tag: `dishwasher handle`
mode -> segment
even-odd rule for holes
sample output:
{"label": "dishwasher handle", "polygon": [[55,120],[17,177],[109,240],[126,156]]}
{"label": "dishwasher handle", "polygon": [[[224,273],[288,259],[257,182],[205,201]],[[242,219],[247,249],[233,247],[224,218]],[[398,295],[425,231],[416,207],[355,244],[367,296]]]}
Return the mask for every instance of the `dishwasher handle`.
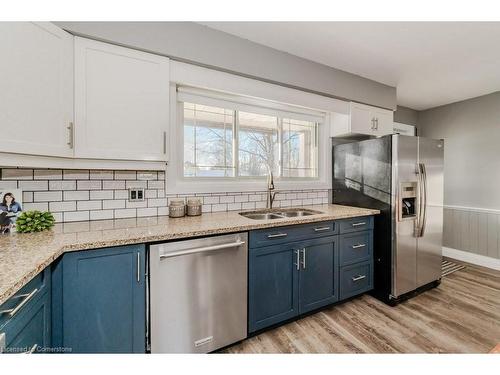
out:
{"label": "dishwasher handle", "polygon": [[198,253],[209,252],[218,250],[231,248],[238,247],[245,244],[245,241],[236,241],[234,242],[222,244],[196,248],[184,250],[176,251],[160,255],[160,260],[173,257]]}

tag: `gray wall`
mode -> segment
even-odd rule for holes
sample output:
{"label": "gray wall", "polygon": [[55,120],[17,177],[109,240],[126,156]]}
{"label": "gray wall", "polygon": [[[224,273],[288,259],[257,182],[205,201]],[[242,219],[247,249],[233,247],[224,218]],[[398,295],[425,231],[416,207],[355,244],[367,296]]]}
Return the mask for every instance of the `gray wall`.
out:
{"label": "gray wall", "polygon": [[[417,125],[421,136],[445,139],[444,196],[445,211],[444,224],[444,245],[450,247],[492,257],[500,258],[500,214],[494,211],[500,209],[500,92],[419,112]],[[448,207],[450,206],[459,206],[467,208]]]}
{"label": "gray wall", "polygon": [[396,109],[396,88],[276,50],[241,38],[191,22],[54,22],[59,26],[74,34],[132,47],[165,55],[178,60],[190,62],[266,81],[338,98],[346,99],[390,109]]}
{"label": "gray wall", "polygon": [[397,110],[394,113],[394,121],[396,122],[405,124],[410,125],[417,126],[418,115],[417,111],[410,108],[405,107],[401,106],[397,106]]}

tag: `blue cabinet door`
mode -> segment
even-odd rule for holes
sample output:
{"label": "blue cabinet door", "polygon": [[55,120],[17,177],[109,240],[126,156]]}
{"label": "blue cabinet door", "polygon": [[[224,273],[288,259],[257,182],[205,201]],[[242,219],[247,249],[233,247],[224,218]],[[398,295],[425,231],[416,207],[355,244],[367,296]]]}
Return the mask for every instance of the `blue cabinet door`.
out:
{"label": "blue cabinet door", "polygon": [[72,352],[81,353],[144,353],[146,332],[145,309],[146,302],[145,285],[145,245],[135,245],[70,253],[65,254],[63,258],[62,281],[62,342],[64,347],[71,348]]}
{"label": "blue cabinet door", "polygon": [[298,248],[287,244],[249,250],[249,332],[254,332],[298,315],[298,271],[297,260]]}
{"label": "blue cabinet door", "polygon": [[50,326],[51,306],[50,293],[46,291],[40,296],[38,296],[25,306],[23,310],[14,318],[6,324],[2,330],[5,334],[6,340],[6,353],[36,353],[43,352],[44,348],[50,348]]}
{"label": "blue cabinet door", "polygon": [[339,297],[339,284],[338,279],[339,261],[339,253],[337,247],[337,236],[303,242],[301,246],[301,264],[299,276],[299,312],[302,314],[319,308],[338,301]]}

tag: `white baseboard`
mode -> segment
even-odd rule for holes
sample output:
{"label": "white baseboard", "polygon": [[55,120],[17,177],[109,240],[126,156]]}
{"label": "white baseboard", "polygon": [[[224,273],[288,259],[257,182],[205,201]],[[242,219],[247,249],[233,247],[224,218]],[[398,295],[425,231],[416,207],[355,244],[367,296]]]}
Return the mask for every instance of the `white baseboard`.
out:
{"label": "white baseboard", "polygon": [[464,251],[446,247],[442,247],[442,255],[446,257],[469,263],[480,266],[496,270],[500,270],[500,259],[493,258]]}

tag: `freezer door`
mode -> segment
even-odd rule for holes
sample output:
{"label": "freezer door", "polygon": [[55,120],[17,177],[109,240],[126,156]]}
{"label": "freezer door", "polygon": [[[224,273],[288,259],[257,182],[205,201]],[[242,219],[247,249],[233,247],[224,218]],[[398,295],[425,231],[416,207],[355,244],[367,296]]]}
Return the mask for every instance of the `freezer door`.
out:
{"label": "freezer door", "polygon": [[417,287],[424,285],[441,278],[442,246],[443,216],[443,173],[444,141],[438,140],[419,138],[419,162],[422,210],[420,211],[420,215],[417,242]]}
{"label": "freezer door", "polygon": [[[401,212],[407,212],[403,206],[406,198],[412,194],[407,194],[409,187],[417,187],[417,177],[416,170],[418,150],[418,138],[410,136],[393,135],[393,180],[392,192],[393,190],[392,218],[394,233],[393,243],[392,296],[397,297],[408,292],[415,290],[417,277],[416,265],[417,261],[417,238],[415,237],[416,215],[402,215]],[[418,212],[419,207],[414,207],[414,211]]]}

